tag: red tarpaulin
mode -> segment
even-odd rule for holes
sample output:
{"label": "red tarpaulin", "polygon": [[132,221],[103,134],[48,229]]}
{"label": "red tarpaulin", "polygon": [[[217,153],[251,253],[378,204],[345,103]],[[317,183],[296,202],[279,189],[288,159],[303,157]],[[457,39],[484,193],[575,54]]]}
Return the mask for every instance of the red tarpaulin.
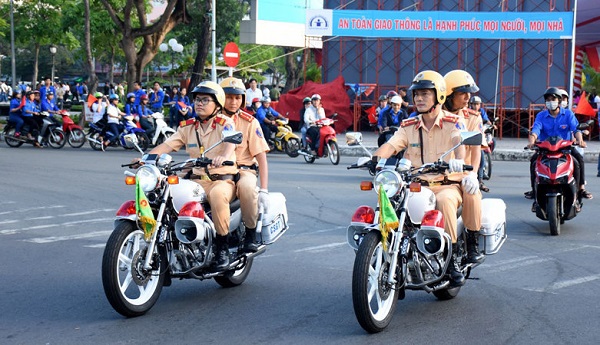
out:
{"label": "red tarpaulin", "polygon": [[290,121],[299,121],[299,113],[303,106],[303,98],[310,97],[314,94],[320,94],[326,117],[330,117],[334,113],[338,114],[336,120],[335,127],[337,132],[342,132],[352,125],[353,117],[350,107],[350,100],[346,92],[345,82],[343,76],[339,76],[329,83],[324,84],[320,84],[308,81],[300,87],[292,90],[287,93],[282,95],[275,109],[285,116],[287,112]]}

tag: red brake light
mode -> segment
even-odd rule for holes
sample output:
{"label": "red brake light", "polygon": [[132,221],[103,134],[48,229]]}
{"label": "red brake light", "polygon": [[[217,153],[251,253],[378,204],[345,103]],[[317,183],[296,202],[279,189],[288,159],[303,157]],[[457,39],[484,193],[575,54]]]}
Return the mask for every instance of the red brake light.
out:
{"label": "red brake light", "polygon": [[372,208],[368,206],[361,206],[357,208],[352,217],[352,222],[357,222],[364,223],[373,224],[375,216],[375,212],[374,212],[373,208]]}
{"label": "red brake light", "polygon": [[187,203],[183,205],[183,206],[179,212],[179,216],[191,217],[200,218],[204,219],[205,214],[201,204],[195,201],[191,201]]}
{"label": "red brake light", "polygon": [[421,226],[422,227],[424,226],[435,227],[439,228],[444,229],[444,219],[442,214],[441,211],[437,210],[430,210],[425,213],[422,219]]}
{"label": "red brake light", "polygon": [[136,213],[136,209],[135,202],[134,200],[131,200],[124,202],[118,210],[116,214],[118,216],[126,217],[131,215],[135,215]]}

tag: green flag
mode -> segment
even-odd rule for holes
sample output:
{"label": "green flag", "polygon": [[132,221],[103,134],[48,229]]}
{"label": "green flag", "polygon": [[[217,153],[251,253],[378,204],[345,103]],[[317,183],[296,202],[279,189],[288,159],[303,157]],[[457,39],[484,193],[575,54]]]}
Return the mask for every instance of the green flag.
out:
{"label": "green flag", "polygon": [[136,212],[138,216],[140,225],[144,232],[144,237],[147,242],[152,236],[155,230],[157,222],[156,221],[149,205],[149,202],[139,185],[139,181],[136,177]]}
{"label": "green flag", "polygon": [[387,251],[387,236],[390,231],[396,228],[398,228],[399,224],[398,218],[392,205],[383,188],[383,185],[380,185],[379,192],[379,223],[380,229],[382,236],[382,241],[383,249]]}

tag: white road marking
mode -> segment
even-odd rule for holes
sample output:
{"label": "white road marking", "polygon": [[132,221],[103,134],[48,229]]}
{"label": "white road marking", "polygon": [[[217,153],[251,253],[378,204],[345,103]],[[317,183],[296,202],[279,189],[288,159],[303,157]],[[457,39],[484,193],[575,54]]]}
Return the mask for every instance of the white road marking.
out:
{"label": "white road marking", "polygon": [[38,210],[48,209],[63,208],[67,206],[61,205],[55,205],[53,206],[47,206],[35,207],[20,209],[17,210],[0,212],[0,215],[2,215],[20,212],[28,212]]}
{"label": "white road marking", "polygon": [[29,218],[24,219],[27,220],[33,220],[50,219],[60,217],[72,217],[79,216],[88,215],[101,212],[116,212],[116,210],[112,209],[96,209],[98,210],[93,210],[75,213],[60,214],[48,216],[35,217]]}
{"label": "white road marking", "polygon": [[48,224],[29,227],[17,229],[0,230],[0,234],[9,235],[19,233],[25,231],[57,227],[69,227],[82,224],[91,223],[105,222],[115,219],[112,217],[108,218],[100,218],[84,220],[68,222],[57,224]]}
{"label": "white road marking", "polygon": [[89,245],[85,245],[84,247],[93,248],[103,248],[107,245],[104,243],[100,243],[102,244]]}
{"label": "white road marking", "polygon": [[308,247],[300,249],[294,250],[295,253],[310,251],[318,251],[330,248],[341,246],[347,243],[345,242],[341,242],[337,243],[332,243],[323,245]]}
{"label": "white road marking", "polygon": [[7,220],[5,221],[0,221],[0,224],[7,224],[16,223],[20,221],[18,220]]}
{"label": "white road marking", "polygon": [[600,279],[600,274],[596,274],[598,275],[593,275],[574,279],[556,282],[552,284],[545,288],[533,289],[525,289],[527,290],[537,292],[552,292],[552,291],[585,283],[593,281]]}
{"label": "white road marking", "polygon": [[23,240],[26,242],[38,243],[39,244],[45,243],[49,243],[61,241],[73,240],[89,238],[103,236],[107,236],[111,234],[112,230],[106,231],[99,231],[82,234],[63,236],[44,237],[40,238],[34,238]]}
{"label": "white road marking", "polygon": [[508,260],[502,263],[494,265],[490,267],[485,271],[490,272],[500,272],[514,269],[541,263],[556,260],[552,258],[541,258],[534,256],[529,257],[525,257],[512,260]]}

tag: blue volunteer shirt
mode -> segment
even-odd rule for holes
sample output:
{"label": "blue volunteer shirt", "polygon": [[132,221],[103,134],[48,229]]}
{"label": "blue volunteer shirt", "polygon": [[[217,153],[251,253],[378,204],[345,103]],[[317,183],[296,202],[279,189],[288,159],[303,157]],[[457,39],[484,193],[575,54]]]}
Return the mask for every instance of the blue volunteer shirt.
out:
{"label": "blue volunteer shirt", "polygon": [[260,124],[263,124],[266,117],[269,113],[275,117],[282,117],[280,114],[271,107],[267,108],[261,105],[262,106],[258,108],[256,113],[256,117]]}
{"label": "blue volunteer shirt", "polygon": [[578,132],[577,127],[579,123],[572,111],[567,109],[560,108],[560,110],[556,117],[552,117],[547,109],[542,111],[537,114],[531,132],[536,134],[539,141],[543,141],[552,136],[558,136],[565,140],[570,140],[572,137],[572,132]]}

